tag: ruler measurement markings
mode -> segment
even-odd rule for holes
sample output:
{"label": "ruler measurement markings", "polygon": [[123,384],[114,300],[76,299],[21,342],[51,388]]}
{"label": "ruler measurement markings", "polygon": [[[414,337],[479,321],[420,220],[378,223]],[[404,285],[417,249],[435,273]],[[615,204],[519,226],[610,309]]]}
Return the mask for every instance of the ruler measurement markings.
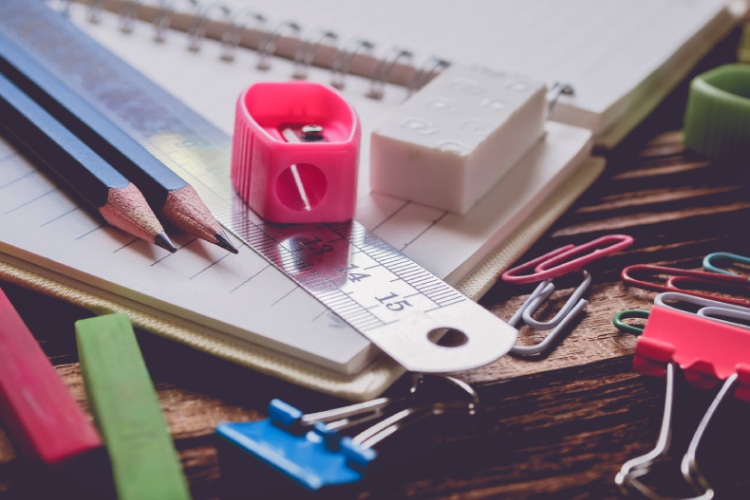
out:
{"label": "ruler measurement markings", "polygon": [[458,297],[453,293],[449,291],[444,291],[446,292],[438,293],[440,294],[431,295],[431,297],[434,301],[438,302],[442,302],[444,300],[451,300]]}

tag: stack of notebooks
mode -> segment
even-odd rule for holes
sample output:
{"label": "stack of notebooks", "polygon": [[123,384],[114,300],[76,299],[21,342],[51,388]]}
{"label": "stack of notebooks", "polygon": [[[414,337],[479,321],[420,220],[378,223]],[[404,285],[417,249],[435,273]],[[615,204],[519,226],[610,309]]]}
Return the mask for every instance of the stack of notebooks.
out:
{"label": "stack of notebooks", "polygon": [[[208,171],[179,170],[209,202],[213,196],[230,205],[234,196],[229,183],[229,150],[237,95],[255,81],[287,81],[302,71],[309,81],[343,83],[342,94],[357,111],[363,126],[356,220],[422,266],[476,300],[489,289],[503,270],[526,250],[604,170],[604,160],[591,155],[592,145],[611,146],[620,141],[746,13],[745,3],[710,0],[662,0],[647,2],[576,0],[562,6],[550,0],[457,3],[445,1],[307,2],[288,0],[248,7],[248,2],[205,3],[173,2],[185,11],[164,11],[160,2],[50,2],[47,14],[60,30],[79,30],[148,77],[140,86],[161,103],[172,103],[186,119],[209,121],[213,139],[226,148],[225,160]],[[369,399],[382,391],[404,372],[366,339],[246,247],[235,256],[197,241],[173,255],[136,243],[114,230],[95,230],[101,223],[4,142],[0,142],[0,277],[102,312],[126,312],[137,326],[293,383],[350,399]],[[523,74],[548,83],[565,82],[573,86],[575,95],[561,96],[545,127],[545,135],[467,214],[457,215],[369,191],[369,133],[416,90],[411,88],[446,63],[483,66]],[[136,126],[122,124],[173,169],[186,168],[169,155],[179,137],[166,130],[163,136],[140,136]],[[39,44],[29,50],[62,77],[66,69]],[[367,96],[380,81],[371,73],[384,61],[392,65],[379,98]],[[0,23],[0,32],[18,35],[26,28],[9,11]],[[344,75],[332,71],[345,47],[359,47]],[[92,93],[91,100],[118,120],[117,104]],[[73,81],[85,93],[89,82]],[[67,8],[68,17],[52,11]]]}

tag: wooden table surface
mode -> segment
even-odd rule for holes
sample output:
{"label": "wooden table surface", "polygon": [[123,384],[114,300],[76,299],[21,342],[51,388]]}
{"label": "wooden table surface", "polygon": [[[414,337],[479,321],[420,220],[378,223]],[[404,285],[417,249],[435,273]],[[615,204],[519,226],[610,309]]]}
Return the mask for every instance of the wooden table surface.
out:
{"label": "wooden table surface", "polygon": [[[480,415],[433,422],[428,431],[409,438],[395,438],[382,452],[383,465],[354,498],[620,498],[613,479],[623,462],[652,449],[661,419],[665,381],[633,373],[631,364],[636,337],[618,332],[610,323],[615,312],[628,308],[650,308],[655,293],[629,288],[620,283],[620,269],[634,263],[650,263],[698,269],[705,254],[721,250],[750,255],[747,221],[750,216],[750,178],[748,164],[715,164],[683,149],[680,128],[687,88],[684,83],[635,131],[614,150],[605,153],[609,163],[603,175],[527,253],[522,261],[568,243],[581,243],[609,233],[624,233],[635,237],[635,244],[625,251],[590,265],[593,281],[584,315],[550,355],[535,361],[507,356],[485,367],[457,375],[475,386],[482,401]],[[269,399],[279,397],[308,412],[342,405],[341,401],[286,384],[139,331],[140,343],[196,500],[221,498],[221,475],[217,460],[214,429],[219,422],[263,419]],[[720,498],[750,498],[750,468],[750,406],[731,400],[720,411],[699,452],[699,462]],[[76,356],[73,322],[91,313],[8,284],[2,284],[80,404],[88,411]],[[0,429],[0,498],[73,498],[16,457],[8,439]],[[683,387],[675,412],[674,457],[681,456],[697,419],[714,393]],[[506,320],[521,303],[532,287],[499,283],[480,302]],[[696,68],[697,72],[730,60],[737,42],[736,32]],[[265,477],[249,477],[241,489],[247,498],[264,498],[254,493]],[[675,461],[661,470],[669,485],[679,482]],[[569,289],[556,292],[548,313],[565,298]],[[521,341],[529,342],[530,331],[521,330]]]}

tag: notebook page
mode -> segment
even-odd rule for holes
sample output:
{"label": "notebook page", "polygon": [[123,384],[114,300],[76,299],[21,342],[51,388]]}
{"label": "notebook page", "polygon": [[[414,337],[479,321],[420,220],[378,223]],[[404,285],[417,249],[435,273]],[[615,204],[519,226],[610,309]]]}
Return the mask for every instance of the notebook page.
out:
{"label": "notebook page", "polygon": [[[246,248],[235,256],[203,241],[174,236],[180,250],[174,255],[103,225],[99,219],[59,187],[56,180],[38,171],[3,142],[0,147],[0,217],[1,251],[102,290],[234,336],[345,374],[360,371],[376,351],[365,339]],[[199,107],[199,112],[230,133],[234,101],[240,90],[256,79],[286,79],[291,70],[291,61],[274,61],[274,71],[259,75],[252,64],[225,63],[218,60],[218,46],[208,43],[199,55],[186,51],[182,46],[154,44],[149,37],[125,36],[115,30],[113,17],[94,27],[73,16],[95,36],[187,102]],[[559,136],[561,141],[545,140],[538,145],[550,160],[545,167],[529,159],[532,170],[543,172],[537,181],[551,183],[587,149],[589,134],[558,124],[549,128],[548,137]],[[424,212],[407,237],[415,248],[422,237],[430,237],[434,228],[446,231],[447,239],[439,239],[446,255],[456,252],[475,253],[496,234],[496,219],[485,220],[486,212],[464,219],[479,239],[475,241],[432,222],[434,213]],[[361,197],[369,212],[358,211],[371,228],[381,225],[384,237],[392,226],[406,227],[420,207],[405,210],[403,201],[384,197]],[[353,97],[370,82],[352,77],[347,87],[366,127],[397,103]],[[505,207],[501,198],[490,198],[497,203],[490,212],[496,214],[523,210],[529,207]],[[366,187],[368,162],[364,161],[361,185]],[[430,270],[444,278],[449,273],[434,267]],[[397,89],[388,89],[386,93],[395,100]],[[293,309],[297,315],[284,314]],[[450,221],[449,215],[438,217]]]}
{"label": "notebook page", "polygon": [[[237,256],[199,240],[177,235],[172,239],[179,249],[173,254],[106,225],[85,205],[80,205],[56,179],[41,172],[13,150],[9,144],[0,139],[0,232],[3,236],[0,251],[12,255],[102,289],[120,293],[135,301],[218,330],[297,356],[338,371],[361,368],[369,343],[358,334],[327,314],[325,308],[314,300],[297,300],[296,295],[305,294],[281,279],[264,260],[250,257],[251,250],[243,246]],[[254,311],[293,308],[311,325],[302,325],[291,315],[256,314]],[[265,336],[248,336],[248,332],[266,332]],[[263,291],[279,290],[280,295],[274,296]],[[312,327],[316,336],[307,334]]]}
{"label": "notebook page", "polygon": [[[588,155],[591,135],[588,131],[552,122],[548,122],[546,137],[468,213],[462,216],[369,191],[369,147],[370,131],[409,95],[405,88],[394,85],[388,85],[383,101],[366,97],[369,80],[349,75],[343,95],[359,114],[362,126],[358,183],[358,202],[354,219],[437,276],[455,284],[483,258],[489,242],[499,243],[498,237],[508,234],[523,222],[523,217],[541,202],[541,194],[551,191]],[[269,80],[286,81],[292,73],[293,65],[289,60],[274,58],[271,71],[262,72],[254,69],[258,54],[250,50],[241,51],[236,61],[227,64],[219,59],[219,44],[207,39],[201,53],[197,54],[184,49],[184,37],[175,36],[166,46],[155,44],[145,35],[150,27],[142,24],[141,36],[124,35],[103,24],[93,25],[79,19],[77,25],[227,133],[233,132],[235,98],[253,81]],[[310,81],[328,82],[330,71],[313,67],[310,71]],[[443,250],[438,253],[433,250],[437,245]]]}
{"label": "notebook page", "polygon": [[[741,12],[747,10],[746,2],[725,0],[575,0],[562,4],[553,0],[470,0],[463,2],[424,0],[370,2],[366,0],[304,2],[299,0],[279,0],[272,3],[240,0],[224,0],[224,4],[236,11],[243,9],[262,13],[269,19],[265,27],[271,28],[284,20],[292,20],[304,27],[300,38],[311,37],[321,28],[338,33],[342,42],[361,36],[374,42],[381,56],[394,44],[410,50],[417,66],[434,54],[453,62],[478,63],[528,74],[546,82],[565,81],[574,84],[577,95],[563,98],[554,116],[564,122],[587,127],[598,133],[611,129],[646,92],[665,95],[675,82],[659,72],[685,74],[716,41],[736,23]],[[656,77],[662,85],[650,84],[649,89],[640,89],[641,84]],[[729,4],[738,9],[733,16],[728,11]],[[682,65],[675,64],[675,58],[682,59]],[[211,18],[221,19],[215,12]]]}

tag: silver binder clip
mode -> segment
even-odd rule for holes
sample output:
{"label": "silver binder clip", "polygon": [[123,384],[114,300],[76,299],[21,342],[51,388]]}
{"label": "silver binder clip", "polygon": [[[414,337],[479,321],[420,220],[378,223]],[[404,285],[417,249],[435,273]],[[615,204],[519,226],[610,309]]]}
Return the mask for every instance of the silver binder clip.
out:
{"label": "silver binder clip", "polygon": [[666,367],[666,383],[664,408],[661,425],[656,445],[653,449],[645,454],[627,461],[615,477],[615,482],[625,495],[633,488],[645,497],[652,500],[711,500],[714,496],[714,491],[698,467],[697,458],[697,452],[706,431],[717,410],[728,394],[731,394],[738,380],[738,374],[736,373],[727,378],[714,398],[695,431],[680,464],[680,471],[688,487],[692,488],[693,496],[675,497],[665,496],[643,482],[642,478],[648,475],[657,463],[668,455],[671,440],[672,426],[672,414],[674,410],[674,383],[676,367],[674,363],[668,363]]}
{"label": "silver binder clip", "polygon": [[221,37],[222,51],[220,58],[225,61],[233,61],[235,51],[242,41],[243,32],[249,26],[251,22],[256,26],[264,26],[267,22],[267,18],[263,15],[254,11],[245,9],[234,12],[229,19],[227,26]]}
{"label": "silver binder clip", "polygon": [[338,41],[338,34],[327,30],[319,30],[314,37],[306,38],[300,42],[299,46],[295,54],[294,63],[294,70],[292,76],[295,79],[306,79],[309,67],[313,63],[317,49],[322,44],[327,40],[331,42],[334,46]]}
{"label": "silver binder clip", "polygon": [[511,326],[518,327],[523,323],[536,330],[552,330],[543,340],[536,344],[527,346],[516,345],[509,351],[513,354],[521,356],[534,356],[544,353],[558,339],[568,326],[580,313],[588,303],[583,296],[589,288],[591,283],[591,276],[586,270],[581,270],[583,277],[581,284],[577,286],[566,302],[553,318],[547,321],[538,321],[532,316],[539,308],[555,292],[555,287],[551,279],[540,282],[535,289],[508,322]]}
{"label": "silver binder clip", "polygon": [[259,58],[256,68],[262,70],[266,70],[270,69],[269,59],[275,52],[278,39],[284,32],[290,32],[297,36],[301,30],[301,26],[292,21],[282,21],[276,25],[273,29],[264,34],[259,44],[258,49]]}
{"label": "silver binder clip", "polygon": [[429,417],[451,414],[476,415],[479,398],[472,386],[449,376],[414,374],[408,394],[402,397],[385,397],[321,412],[307,414],[280,400],[273,400],[268,408],[269,419],[253,422],[226,423],[218,425],[216,432],[220,439],[220,462],[222,466],[222,478],[230,482],[246,482],[249,471],[253,471],[273,485],[274,493],[278,496],[278,488],[286,486],[319,492],[360,482],[369,474],[379,454],[372,447],[399,431]]}
{"label": "silver binder clip", "polygon": [[195,52],[199,51],[206,32],[207,23],[213,13],[219,13],[223,16],[223,21],[227,22],[231,15],[231,10],[225,5],[219,2],[215,2],[198,8],[188,29],[188,50]]}
{"label": "silver binder clip", "polygon": [[361,52],[368,56],[372,55],[375,46],[372,42],[360,38],[356,38],[340,49],[337,53],[331,67],[331,85],[341,91],[344,87],[344,76],[349,73],[354,57]]}

